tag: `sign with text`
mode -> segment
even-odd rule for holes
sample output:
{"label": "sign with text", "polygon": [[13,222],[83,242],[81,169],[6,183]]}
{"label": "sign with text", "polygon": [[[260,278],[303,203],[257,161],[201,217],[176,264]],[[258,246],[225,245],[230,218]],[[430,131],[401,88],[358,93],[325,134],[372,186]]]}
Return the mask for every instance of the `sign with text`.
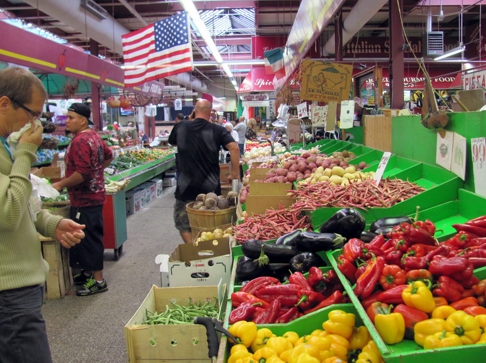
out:
{"label": "sign with text", "polygon": [[353,127],[355,102],[352,100],[341,101],[340,122],[340,128],[343,129],[348,129]]}
{"label": "sign with text", "polygon": [[334,63],[316,60],[309,60],[307,59],[302,62],[302,78],[301,99],[320,101],[325,102],[336,101],[340,102],[348,99],[351,85],[352,78],[353,66],[348,64]]}
{"label": "sign with text", "polygon": [[385,170],[389,161],[391,154],[390,152],[384,152],[384,153],[376,171],[374,178],[375,185],[379,185],[383,176]]}
{"label": "sign with text", "polygon": [[483,181],[486,180],[486,138],[471,138],[471,147],[473,167],[474,178],[475,188],[475,193],[480,195],[486,198],[486,183]]}
{"label": "sign with text", "polygon": [[313,126],[319,126],[324,125],[326,124],[328,108],[328,105],[324,106],[313,106],[311,109],[311,122]]}
{"label": "sign with text", "polygon": [[455,133],[454,136],[453,149],[452,147],[451,169],[449,169],[463,180],[465,180],[466,165],[467,147],[467,143],[466,138],[459,134]]}
{"label": "sign with text", "polygon": [[298,116],[299,118],[303,118],[308,117],[308,111],[307,104],[308,103],[304,102],[297,105]]}

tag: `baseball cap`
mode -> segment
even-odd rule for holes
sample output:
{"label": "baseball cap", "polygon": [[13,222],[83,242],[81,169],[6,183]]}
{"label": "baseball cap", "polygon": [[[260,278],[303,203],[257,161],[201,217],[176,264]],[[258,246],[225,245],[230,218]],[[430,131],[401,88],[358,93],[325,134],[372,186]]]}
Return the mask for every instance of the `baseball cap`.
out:
{"label": "baseball cap", "polygon": [[73,103],[68,109],[68,111],[72,111],[84,117],[88,120],[89,125],[94,125],[93,121],[90,118],[91,111],[89,107],[86,105],[82,103]]}

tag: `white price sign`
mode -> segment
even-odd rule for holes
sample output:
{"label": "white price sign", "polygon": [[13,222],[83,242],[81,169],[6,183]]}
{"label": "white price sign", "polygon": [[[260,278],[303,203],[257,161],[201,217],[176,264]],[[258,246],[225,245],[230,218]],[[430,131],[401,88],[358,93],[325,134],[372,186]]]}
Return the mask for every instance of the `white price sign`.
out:
{"label": "white price sign", "polygon": [[116,169],[112,167],[106,167],[104,170],[104,172],[110,175],[114,175],[116,173]]}
{"label": "white price sign", "polygon": [[486,138],[471,138],[471,150],[472,154],[473,168],[475,187],[475,193],[480,195],[486,197],[486,183],[483,182],[486,177]]}
{"label": "white price sign", "polygon": [[383,175],[388,163],[391,156],[391,153],[389,152],[385,152],[383,155],[374,177],[375,184],[378,185],[381,181]]}

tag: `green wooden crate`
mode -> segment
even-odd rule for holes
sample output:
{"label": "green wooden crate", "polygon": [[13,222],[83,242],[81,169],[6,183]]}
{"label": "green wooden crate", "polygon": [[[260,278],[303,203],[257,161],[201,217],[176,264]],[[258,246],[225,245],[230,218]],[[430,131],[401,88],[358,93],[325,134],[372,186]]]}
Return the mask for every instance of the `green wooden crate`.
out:
{"label": "green wooden crate", "polygon": [[[426,190],[418,195],[396,204],[389,208],[370,208],[367,210],[359,210],[369,224],[380,218],[403,215],[409,215],[415,213],[416,207],[419,206],[423,209],[427,209],[446,202],[457,199],[458,189],[462,187],[462,181],[454,174],[444,169],[425,164],[420,163],[394,175],[394,177],[416,183],[426,189]],[[321,208],[307,212],[311,221],[313,229],[319,228],[325,222],[335,213],[341,209],[337,207],[329,207],[327,208]]]}
{"label": "green wooden crate", "polygon": [[[354,293],[353,289],[349,282],[339,270],[337,266],[337,257],[342,254],[342,250],[337,250],[328,252],[329,259],[355,308],[363,323],[367,328],[371,336],[381,353],[383,358],[386,363],[416,363],[414,362],[427,363],[462,362],[482,362],[483,358],[486,353],[486,344],[471,345],[437,349],[425,350],[413,341],[409,340],[404,340],[398,344],[390,345],[384,343],[374,325],[369,318],[366,312],[358,298]],[[486,267],[475,271],[476,277],[486,276]]]}

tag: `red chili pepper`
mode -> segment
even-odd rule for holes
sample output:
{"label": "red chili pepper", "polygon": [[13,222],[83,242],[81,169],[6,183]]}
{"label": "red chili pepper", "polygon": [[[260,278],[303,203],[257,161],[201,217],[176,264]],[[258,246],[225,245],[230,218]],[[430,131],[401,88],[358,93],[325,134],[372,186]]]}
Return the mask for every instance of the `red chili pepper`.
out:
{"label": "red chili pepper", "polygon": [[416,323],[429,319],[428,315],[424,312],[404,304],[399,304],[394,308],[393,313],[400,313],[403,317],[405,321],[405,325],[406,329],[405,334],[405,338],[410,340],[414,340],[414,326]]}
{"label": "red chili pepper", "polygon": [[366,271],[367,265],[366,263],[361,263],[358,267],[356,271],[355,276],[356,280]]}
{"label": "red chili pepper", "polygon": [[282,324],[287,323],[296,319],[299,317],[299,312],[297,308],[298,307],[293,307],[289,309],[284,313],[279,316],[275,322],[275,323],[280,324]]}
{"label": "red chili pepper", "polygon": [[454,302],[450,304],[454,309],[459,310],[463,310],[469,307],[475,306],[479,306],[478,301],[475,297],[468,297]]}
{"label": "red chili pepper", "polygon": [[435,296],[441,296],[445,298],[450,303],[461,299],[464,288],[460,283],[448,276],[440,276],[435,286],[432,291]]}
{"label": "red chili pepper", "polygon": [[[279,298],[275,298],[272,302],[261,314],[256,317],[253,321],[256,324],[274,324],[277,319],[279,315],[281,307],[281,302]],[[284,285],[279,285],[282,286]]]}
{"label": "red chili pepper", "polygon": [[368,260],[372,258],[374,256],[382,256],[385,254],[384,253],[381,249],[377,248],[374,248],[365,244],[362,249],[362,257],[360,257],[364,260]]}
{"label": "red chili pepper", "polygon": [[356,238],[352,238],[344,245],[343,250],[344,257],[349,261],[353,263],[357,258],[361,258],[362,256],[362,251],[364,244],[360,239]]}
{"label": "red chili pepper", "polygon": [[401,266],[401,261],[403,254],[403,252],[396,250],[393,249],[392,251],[385,255],[385,260],[387,264],[396,265]]}
{"label": "red chili pepper", "polygon": [[468,259],[471,264],[472,264],[474,268],[478,268],[486,266],[486,258],[484,257],[469,257]]}
{"label": "red chili pepper", "polygon": [[269,303],[265,300],[263,300],[259,298],[258,297],[248,293],[240,291],[232,293],[231,297],[232,305],[233,307],[237,307],[241,304],[246,302],[251,304],[255,306],[259,305],[265,308],[268,307]]}
{"label": "red chili pepper", "polygon": [[390,251],[388,250],[394,249],[395,245],[394,244],[393,239],[389,239],[382,245],[381,250],[386,251]]}
{"label": "red chili pepper", "polygon": [[453,224],[452,227],[456,229],[458,232],[461,231],[468,232],[468,233],[476,235],[478,237],[486,237],[486,228],[480,227],[475,225],[465,224]]}
{"label": "red chili pepper", "polygon": [[424,229],[426,231],[432,236],[435,234],[436,228],[435,224],[431,221],[427,219],[428,220],[422,221],[417,221],[413,223],[413,226]]}
{"label": "red chili pepper", "polygon": [[318,305],[311,309],[304,311],[304,314],[308,314],[334,304],[343,303],[347,300],[345,296],[343,295],[341,291],[337,290],[333,293],[333,294],[326,299],[321,301]]}
{"label": "red chili pepper", "polygon": [[378,301],[380,301],[386,303],[395,304],[399,304],[403,303],[402,292],[409,286],[405,284],[404,285],[400,285],[388,290],[382,292],[378,297]]}
{"label": "red chili pepper", "polygon": [[478,237],[474,238],[471,238],[468,242],[466,246],[466,247],[470,247],[479,246],[479,247],[486,248],[486,237]]}
{"label": "red chili pepper", "polygon": [[256,310],[256,307],[250,303],[246,302],[245,302],[243,303],[242,303],[236,308],[232,310],[229,316],[229,323],[232,324],[242,320],[251,321]]}
{"label": "red chili pepper", "polygon": [[410,245],[406,239],[402,238],[400,239],[392,239],[392,242],[393,240],[395,250],[402,251],[400,252],[406,253]]}
{"label": "red chili pepper", "polygon": [[444,275],[450,276],[456,273],[460,273],[465,270],[468,265],[467,258],[461,256],[457,256],[448,258],[441,256],[435,256],[430,262],[429,266],[429,270],[432,274],[437,276]]}
{"label": "red chili pepper", "polygon": [[375,302],[369,306],[366,310],[368,316],[373,323],[374,325],[375,321],[375,317],[378,315],[386,315],[391,313],[392,308],[393,307],[385,303],[379,302]]}
{"label": "red chili pepper", "polygon": [[421,228],[417,228],[412,226],[404,233],[404,238],[411,244],[419,243],[433,246],[438,245],[438,243],[436,239],[426,230]]}
{"label": "red chili pepper", "polygon": [[442,244],[438,247],[434,247],[434,249],[427,253],[426,256],[426,261],[429,262],[433,259],[434,256],[444,256],[448,257],[451,252],[451,247],[443,244]]}
{"label": "red chili pepper", "polygon": [[385,239],[384,235],[380,234],[379,234],[371,240],[367,245],[368,246],[371,248],[378,249],[382,249],[382,248],[385,243]]}
{"label": "red chili pepper", "polygon": [[275,284],[280,284],[279,280],[276,278],[268,276],[260,276],[249,281],[249,282],[242,286],[242,287],[239,292],[246,292],[251,294],[255,294],[256,291],[261,287],[270,285]]}
{"label": "red chili pepper", "polygon": [[355,274],[357,269],[356,268],[353,263],[348,260],[343,256],[345,255],[340,255],[338,258],[337,262],[338,268],[343,275],[348,279],[351,284],[355,284],[356,280]]}
{"label": "red chili pepper", "polygon": [[466,289],[466,287],[461,295],[461,298],[471,297],[471,296],[475,297],[475,293],[473,289],[471,288]]}
{"label": "red chili pepper", "polygon": [[307,279],[313,290],[317,291],[321,291],[326,288],[326,283],[325,283],[322,271],[318,267],[314,266],[311,266],[309,270]]}
{"label": "red chili pepper", "polygon": [[[479,247],[481,246],[477,246],[473,247],[468,247],[461,252],[463,252],[462,255],[468,258],[468,259],[472,257],[485,258],[486,258],[486,249],[483,249]],[[479,266],[475,266],[475,268],[482,267],[480,264]],[[461,255],[461,253],[457,254],[460,255]]]}
{"label": "red chili pepper", "polygon": [[280,285],[272,285],[263,287],[256,292],[256,296],[259,298],[269,302],[279,298],[282,306],[291,307],[295,305],[300,299],[299,294],[301,289],[300,286],[293,284],[284,284]]}
{"label": "red chili pepper", "polygon": [[405,284],[406,280],[405,273],[400,266],[396,265],[385,265],[382,272],[380,279],[380,284],[384,290],[388,290],[399,285]]}
{"label": "red chili pepper", "polygon": [[486,215],[482,215],[484,216],[480,216],[472,219],[465,223],[467,223],[479,221],[486,221]]}
{"label": "red chili pepper", "polygon": [[331,285],[340,284],[340,281],[335,271],[334,270],[330,270],[322,274],[325,283],[327,284],[325,285]]}
{"label": "red chili pepper", "polygon": [[451,277],[460,282],[469,280],[473,276],[474,270],[474,268],[471,262],[467,261],[466,267],[461,271],[450,275]]}
{"label": "red chili pepper", "polygon": [[375,302],[381,301],[379,299],[380,294],[384,291],[382,290],[376,290],[367,298],[362,300],[361,302],[362,306],[366,309],[372,304]]}
{"label": "red chili pepper", "polygon": [[465,289],[469,289],[471,288],[478,283],[479,283],[479,279],[473,275],[468,279],[459,281],[461,284]]}
{"label": "red chili pepper", "polygon": [[470,225],[483,228],[486,228],[486,219],[480,219],[476,220],[472,220],[465,223],[468,225]]}
{"label": "red chili pepper", "polygon": [[463,231],[459,231],[456,235],[450,238],[441,244],[446,245],[447,245],[453,248],[458,249],[462,249],[466,248],[469,242],[474,239],[474,235],[473,237],[470,233]]}
{"label": "red chili pepper", "polygon": [[366,270],[357,280],[356,285],[354,290],[356,295],[363,299],[369,297],[375,288],[378,282],[385,264],[385,260],[381,255],[368,261]]}
{"label": "red chili pepper", "polygon": [[420,257],[416,257],[403,255],[402,260],[403,270],[407,271],[426,268],[427,264],[426,256]]}
{"label": "red chili pepper", "polygon": [[300,309],[304,311],[312,308],[319,304],[319,303],[325,299],[325,297],[319,292],[301,290],[300,295],[300,299],[296,306],[300,308]]}
{"label": "red chili pepper", "polygon": [[411,270],[406,273],[406,282],[409,283],[415,281],[421,281],[426,283],[427,284],[431,284],[433,280],[433,276],[429,270],[425,269],[413,269],[415,270]]}
{"label": "red chili pepper", "polygon": [[[425,256],[431,252],[432,252],[438,249],[438,247],[436,246],[427,245],[423,244],[415,244],[408,248],[407,253],[410,256],[421,257]],[[413,254],[409,253],[413,252]]]}
{"label": "red chili pepper", "polygon": [[290,275],[289,280],[290,283],[293,284],[300,286],[301,289],[306,290],[313,290],[312,286],[302,273],[298,271],[296,271]]}

